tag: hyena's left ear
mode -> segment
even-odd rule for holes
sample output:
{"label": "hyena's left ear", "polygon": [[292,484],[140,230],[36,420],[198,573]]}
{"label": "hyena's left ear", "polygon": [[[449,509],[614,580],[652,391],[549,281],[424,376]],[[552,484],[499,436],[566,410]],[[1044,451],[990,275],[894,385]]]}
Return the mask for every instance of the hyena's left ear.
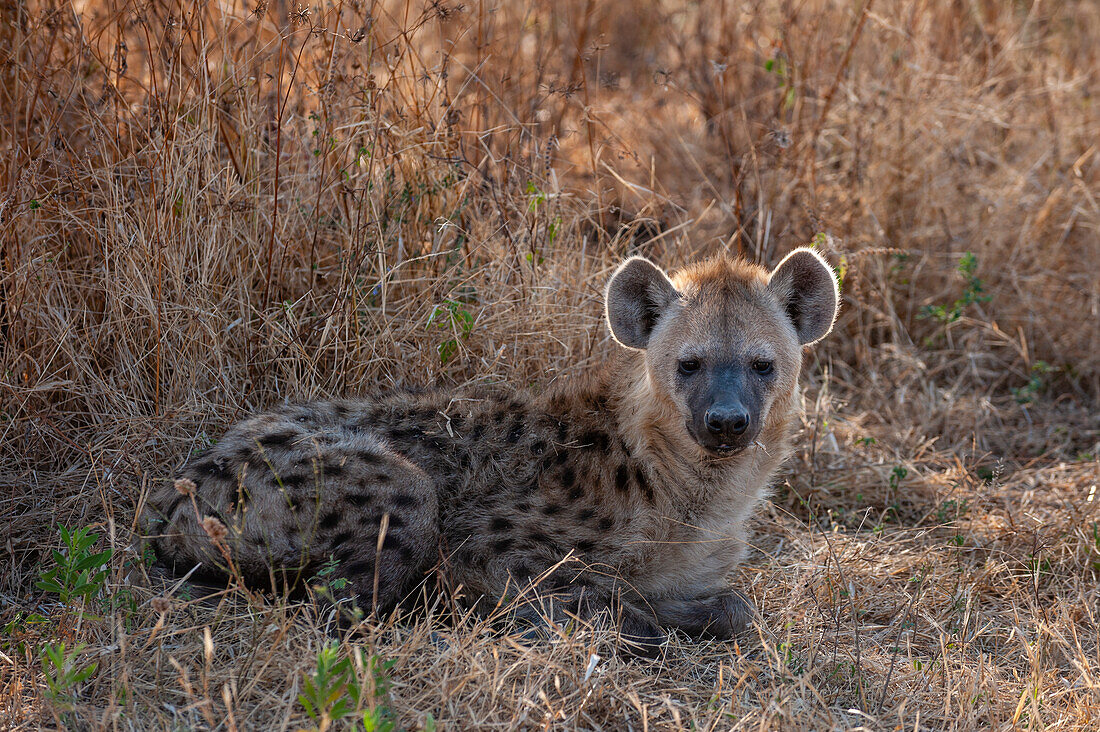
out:
{"label": "hyena's left ear", "polygon": [[808,248],[799,248],[790,253],[770,274],[767,288],[775,294],[784,306],[795,327],[800,343],[804,345],[815,343],[829,333],[838,312],[839,298],[838,286],[831,267],[819,254]]}
{"label": "hyena's left ear", "polygon": [[679,295],[669,278],[658,266],[645,258],[636,256],[628,259],[618,268],[609,281],[606,296],[606,316],[612,336],[621,344],[629,348],[643,350],[647,347],[652,332],[661,314]]}

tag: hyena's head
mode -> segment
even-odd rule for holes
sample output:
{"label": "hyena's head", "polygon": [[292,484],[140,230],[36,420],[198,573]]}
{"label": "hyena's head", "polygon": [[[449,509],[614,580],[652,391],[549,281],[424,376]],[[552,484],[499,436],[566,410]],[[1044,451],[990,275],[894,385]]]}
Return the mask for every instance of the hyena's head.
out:
{"label": "hyena's head", "polygon": [[816,342],[830,331],[838,309],[838,289],[830,266],[810,249],[797,249],[771,272],[743,261],[716,258],[684,268],[670,276],[648,260],[637,256],[622,263],[607,286],[607,319],[614,338],[625,347],[643,352],[652,396],[668,405],[691,439],[710,455],[731,456],[755,442],[774,408],[788,411],[801,367],[801,346]]}

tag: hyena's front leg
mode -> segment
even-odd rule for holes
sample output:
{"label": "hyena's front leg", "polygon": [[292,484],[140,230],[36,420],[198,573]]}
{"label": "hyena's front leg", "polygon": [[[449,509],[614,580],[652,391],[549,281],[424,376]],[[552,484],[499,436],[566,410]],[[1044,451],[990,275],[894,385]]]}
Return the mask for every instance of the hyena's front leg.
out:
{"label": "hyena's front leg", "polygon": [[679,628],[694,638],[705,637],[727,640],[739,635],[748,627],[754,615],[753,605],[742,593],[731,588],[724,588],[715,592],[689,598],[668,598],[650,602],[662,626]]}
{"label": "hyena's front leg", "polygon": [[534,588],[516,611],[516,619],[529,624],[536,629],[545,628],[547,624],[567,625],[572,619],[587,623],[609,622],[616,629],[623,643],[622,650],[631,655],[655,659],[660,653],[660,649],[667,637],[658,625],[654,616],[622,596],[620,591],[582,582],[575,582],[552,590]]}

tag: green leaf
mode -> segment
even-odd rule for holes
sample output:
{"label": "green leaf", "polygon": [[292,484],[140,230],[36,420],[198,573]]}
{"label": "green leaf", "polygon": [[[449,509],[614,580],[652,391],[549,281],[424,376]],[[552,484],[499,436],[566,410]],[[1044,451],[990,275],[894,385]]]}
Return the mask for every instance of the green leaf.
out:
{"label": "green leaf", "polygon": [[79,571],[89,569],[101,566],[109,560],[112,554],[112,549],[107,550],[85,557],[77,562],[73,568]]}

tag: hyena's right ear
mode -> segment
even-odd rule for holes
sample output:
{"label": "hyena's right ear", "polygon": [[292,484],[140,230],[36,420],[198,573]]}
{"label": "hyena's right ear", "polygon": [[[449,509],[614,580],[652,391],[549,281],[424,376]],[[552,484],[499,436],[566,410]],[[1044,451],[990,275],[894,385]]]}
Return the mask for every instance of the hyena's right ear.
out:
{"label": "hyena's right ear", "polygon": [[823,257],[810,248],[800,248],[791,252],[770,274],[767,289],[775,294],[791,319],[801,344],[806,345],[816,342],[829,333],[837,316],[839,301],[838,285],[832,269]]}
{"label": "hyena's right ear", "polygon": [[630,257],[618,268],[609,281],[606,296],[606,315],[611,334],[621,344],[629,348],[643,350],[647,347],[652,332],[661,314],[680,295],[665,272],[652,262],[642,257]]}

